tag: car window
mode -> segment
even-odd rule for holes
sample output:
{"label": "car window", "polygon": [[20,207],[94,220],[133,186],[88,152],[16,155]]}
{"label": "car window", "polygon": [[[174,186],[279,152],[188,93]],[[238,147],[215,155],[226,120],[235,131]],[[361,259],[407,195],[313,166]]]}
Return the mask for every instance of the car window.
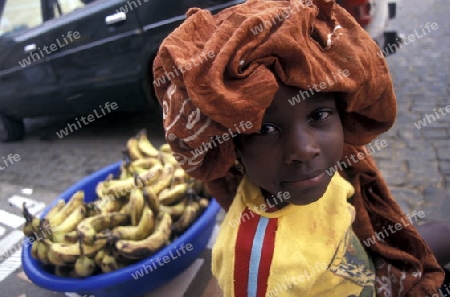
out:
{"label": "car window", "polygon": [[40,0],[6,0],[6,1],[2,15],[0,17],[0,36],[4,35],[8,33],[14,33],[32,28],[42,24],[43,20]]}
{"label": "car window", "polygon": [[93,2],[95,2],[95,0],[53,0],[55,4],[54,3],[53,9],[54,7],[54,16],[57,17],[64,15],[65,15],[76,10],[84,7],[84,6]]}

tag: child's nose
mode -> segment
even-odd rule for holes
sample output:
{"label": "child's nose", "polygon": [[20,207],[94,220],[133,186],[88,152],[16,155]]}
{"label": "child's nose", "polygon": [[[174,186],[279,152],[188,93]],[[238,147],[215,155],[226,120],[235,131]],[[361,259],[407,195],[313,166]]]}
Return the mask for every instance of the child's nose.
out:
{"label": "child's nose", "polygon": [[290,164],[294,162],[301,162],[305,163],[310,161],[320,154],[320,148],[317,139],[312,131],[298,129],[297,131],[294,131],[288,135],[285,144],[285,155],[284,159],[286,164]]}

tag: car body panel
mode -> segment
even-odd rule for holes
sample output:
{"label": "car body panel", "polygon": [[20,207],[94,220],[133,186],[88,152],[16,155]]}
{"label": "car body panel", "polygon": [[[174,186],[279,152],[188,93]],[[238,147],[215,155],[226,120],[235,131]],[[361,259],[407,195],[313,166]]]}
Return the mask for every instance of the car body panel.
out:
{"label": "car body panel", "polygon": [[[52,2],[57,0],[21,0],[25,1],[40,1],[43,23],[36,27],[0,36],[0,113],[17,119],[50,115],[79,115],[89,113],[100,105],[109,101],[117,103],[120,111],[141,110],[150,106],[149,101],[156,101],[151,88],[153,59],[163,39],[178,26],[185,18],[186,11],[191,7],[208,9],[215,13],[225,8],[244,2],[244,0],[224,1],[220,0],[80,0],[92,2],[63,15],[56,17]],[[367,0],[341,0],[349,5],[361,2],[370,2]],[[35,45],[36,49],[33,54],[24,52],[25,47]],[[0,15],[5,2],[14,0],[0,0]],[[370,0],[383,4],[388,0]],[[111,20],[118,21],[111,24]]]}

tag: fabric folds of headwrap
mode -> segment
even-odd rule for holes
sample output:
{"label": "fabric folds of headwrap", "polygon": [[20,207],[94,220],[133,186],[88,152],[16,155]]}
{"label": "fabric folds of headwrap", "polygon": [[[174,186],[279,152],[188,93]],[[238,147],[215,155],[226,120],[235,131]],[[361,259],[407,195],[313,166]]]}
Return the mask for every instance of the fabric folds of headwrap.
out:
{"label": "fabric folds of headwrap", "polygon": [[[226,134],[231,135],[242,132],[238,126],[243,121],[253,123],[244,133],[258,132],[264,114],[278,89],[278,82],[310,91],[313,85],[328,82],[323,92],[337,93],[342,112],[345,142],[343,157],[365,151],[363,146],[391,127],[395,119],[396,105],[392,82],[385,60],[377,55],[379,48],[349,14],[332,0],[280,1],[248,0],[244,3],[224,10],[214,16],[207,10],[193,8],[188,11],[186,20],[163,41],[153,66],[155,92],[162,107],[166,139],[182,167],[191,175],[207,182],[209,190],[226,210],[230,205],[243,174],[234,167],[236,158],[233,140],[221,141],[217,137]],[[443,272],[429,248],[420,237],[412,225],[393,235],[368,247],[377,267],[377,296],[423,296],[435,294],[443,281]],[[357,214],[353,228],[360,240],[366,240],[382,230],[383,226],[394,225],[405,217],[394,200],[371,157],[367,157],[342,173],[355,187],[354,203]],[[341,75],[345,70],[349,75]]]}

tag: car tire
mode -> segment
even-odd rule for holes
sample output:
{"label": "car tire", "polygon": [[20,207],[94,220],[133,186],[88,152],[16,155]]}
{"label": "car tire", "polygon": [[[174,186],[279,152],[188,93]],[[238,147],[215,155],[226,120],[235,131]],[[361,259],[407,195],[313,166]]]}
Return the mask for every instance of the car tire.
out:
{"label": "car tire", "polygon": [[14,119],[10,117],[0,113],[0,141],[5,142],[14,141],[23,139],[23,138],[25,134],[25,129],[23,121],[21,120]]}

